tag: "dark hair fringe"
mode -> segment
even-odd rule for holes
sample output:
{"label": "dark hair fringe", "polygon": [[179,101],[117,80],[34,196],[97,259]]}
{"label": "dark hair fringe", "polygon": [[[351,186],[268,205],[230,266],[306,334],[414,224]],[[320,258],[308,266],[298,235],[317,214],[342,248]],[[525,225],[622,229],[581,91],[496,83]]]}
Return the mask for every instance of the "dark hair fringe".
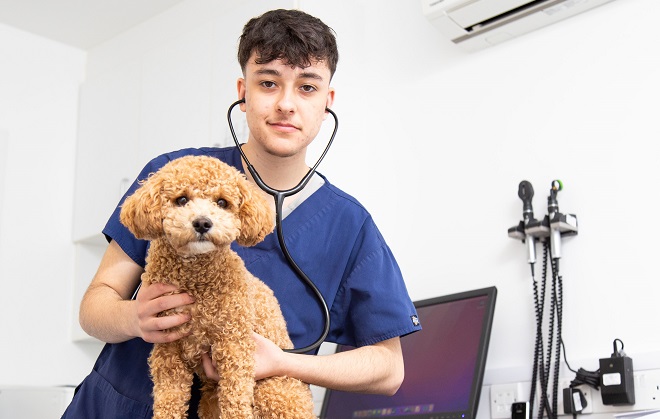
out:
{"label": "dark hair fringe", "polygon": [[267,12],[260,16],[252,19],[245,25],[239,42],[238,55],[238,60],[243,72],[253,52],[256,52],[256,64],[263,64],[280,59],[293,66],[304,68],[318,62],[325,62],[333,76],[339,57],[336,40],[335,32],[319,19],[299,10],[289,10],[279,9]]}

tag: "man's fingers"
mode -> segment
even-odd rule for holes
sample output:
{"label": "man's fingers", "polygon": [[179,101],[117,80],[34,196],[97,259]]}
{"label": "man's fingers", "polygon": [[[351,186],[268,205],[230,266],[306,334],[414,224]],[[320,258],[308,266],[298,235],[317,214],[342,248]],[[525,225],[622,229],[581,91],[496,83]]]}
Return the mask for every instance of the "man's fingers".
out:
{"label": "man's fingers", "polygon": [[189,294],[185,293],[180,293],[178,294],[164,295],[157,298],[153,300],[158,313],[171,309],[180,307],[191,304],[195,301]]}
{"label": "man's fingers", "polygon": [[206,377],[214,381],[219,381],[219,375],[213,362],[211,356],[207,353],[203,351],[201,358],[204,373],[205,373]]}
{"label": "man's fingers", "polygon": [[165,331],[174,327],[179,326],[187,322],[191,319],[191,315],[187,313],[181,313],[160,317],[155,317],[150,320],[151,325],[150,329],[156,331]]}
{"label": "man's fingers", "polygon": [[186,332],[182,330],[171,330],[171,327],[180,325],[190,320],[190,317],[181,316],[177,315],[178,316],[173,316],[158,318],[159,320],[163,319],[163,324],[167,325],[171,322],[176,321],[173,326],[169,326],[162,329],[154,329],[144,333],[143,339],[148,342],[153,343],[167,343],[175,341],[183,337],[190,335],[191,331]]}

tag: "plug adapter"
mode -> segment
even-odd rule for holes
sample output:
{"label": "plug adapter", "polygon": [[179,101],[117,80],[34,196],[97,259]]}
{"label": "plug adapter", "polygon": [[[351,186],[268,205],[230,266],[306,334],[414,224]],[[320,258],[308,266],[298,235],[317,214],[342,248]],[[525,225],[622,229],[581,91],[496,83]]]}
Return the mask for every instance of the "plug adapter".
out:
{"label": "plug adapter", "polygon": [[512,405],[512,419],[530,419],[530,409],[529,402],[514,402]]}
{"label": "plug adapter", "polygon": [[587,401],[583,393],[578,389],[568,387],[563,389],[563,404],[565,414],[577,414],[581,413],[587,405]]}
{"label": "plug adapter", "polygon": [[634,376],[633,363],[631,358],[621,354],[620,352],[615,351],[610,358],[603,358],[599,360],[600,368],[600,389],[603,405],[631,405],[635,403],[634,380]]}

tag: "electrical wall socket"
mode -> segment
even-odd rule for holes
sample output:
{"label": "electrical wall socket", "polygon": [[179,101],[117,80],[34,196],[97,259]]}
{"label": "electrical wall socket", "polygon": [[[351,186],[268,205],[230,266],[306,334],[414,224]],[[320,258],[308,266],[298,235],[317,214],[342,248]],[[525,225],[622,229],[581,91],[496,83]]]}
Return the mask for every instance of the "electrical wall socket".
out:
{"label": "electrical wall socket", "polygon": [[636,400],[635,407],[642,410],[656,409],[660,409],[660,370],[654,370],[638,371],[634,373],[634,377],[636,393]]}
{"label": "electrical wall socket", "polygon": [[[511,419],[511,408],[513,403],[516,402],[524,401],[528,398],[529,390],[527,392],[527,396],[525,396],[524,389],[524,383],[513,383],[509,384],[493,385],[490,388],[490,405],[491,419]],[[527,386],[528,390],[531,387]]]}

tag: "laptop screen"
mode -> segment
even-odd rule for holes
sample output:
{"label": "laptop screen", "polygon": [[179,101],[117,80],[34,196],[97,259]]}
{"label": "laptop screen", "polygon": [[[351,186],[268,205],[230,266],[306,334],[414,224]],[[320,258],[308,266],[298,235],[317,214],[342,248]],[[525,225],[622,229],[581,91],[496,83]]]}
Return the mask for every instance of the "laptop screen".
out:
{"label": "laptop screen", "polygon": [[[398,392],[393,396],[370,395],[330,390],[326,392],[321,414],[321,419],[373,418],[458,419],[475,419],[482,384],[496,297],[496,287],[491,287],[462,293],[415,302],[423,330],[401,338],[405,369],[405,378]],[[339,345],[337,351],[344,351],[352,348]]]}

